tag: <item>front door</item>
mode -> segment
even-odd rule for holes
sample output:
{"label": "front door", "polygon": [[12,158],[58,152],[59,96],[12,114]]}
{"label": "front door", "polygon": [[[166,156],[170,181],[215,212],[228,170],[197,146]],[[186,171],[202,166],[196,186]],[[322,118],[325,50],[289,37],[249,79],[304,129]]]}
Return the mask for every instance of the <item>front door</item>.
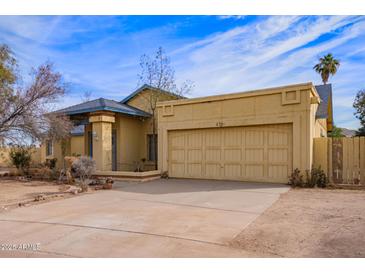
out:
{"label": "front door", "polygon": [[116,171],[117,169],[117,144],[116,135],[116,131],[114,128],[112,131],[112,171]]}

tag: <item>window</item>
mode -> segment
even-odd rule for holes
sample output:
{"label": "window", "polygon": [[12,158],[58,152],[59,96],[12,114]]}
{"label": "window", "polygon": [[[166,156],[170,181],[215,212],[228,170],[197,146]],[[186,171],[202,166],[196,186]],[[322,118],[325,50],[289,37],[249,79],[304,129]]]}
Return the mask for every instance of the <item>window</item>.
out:
{"label": "window", "polygon": [[88,131],[88,152],[90,157],[92,158],[93,156],[93,136],[91,131]]}
{"label": "window", "polygon": [[53,155],[53,144],[52,140],[48,140],[46,143],[46,156],[50,156]]}
{"label": "window", "polygon": [[156,161],[157,159],[157,135],[149,134],[147,136],[147,141],[148,161]]}

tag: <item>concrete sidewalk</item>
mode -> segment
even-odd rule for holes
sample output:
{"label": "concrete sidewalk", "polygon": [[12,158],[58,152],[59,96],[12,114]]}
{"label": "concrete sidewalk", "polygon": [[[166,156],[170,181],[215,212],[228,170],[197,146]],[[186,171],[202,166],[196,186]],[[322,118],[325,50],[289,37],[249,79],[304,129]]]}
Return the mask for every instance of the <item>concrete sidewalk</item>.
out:
{"label": "concrete sidewalk", "polygon": [[0,244],[40,243],[39,251],[0,251],[1,257],[114,257],[248,257],[256,255],[227,246],[227,242],[233,238],[279,198],[280,194],[289,190],[286,186],[273,184],[230,182],[201,180],[176,180],[171,179],[140,183],[115,183],[114,190],[98,192],[15,210],[0,214]]}

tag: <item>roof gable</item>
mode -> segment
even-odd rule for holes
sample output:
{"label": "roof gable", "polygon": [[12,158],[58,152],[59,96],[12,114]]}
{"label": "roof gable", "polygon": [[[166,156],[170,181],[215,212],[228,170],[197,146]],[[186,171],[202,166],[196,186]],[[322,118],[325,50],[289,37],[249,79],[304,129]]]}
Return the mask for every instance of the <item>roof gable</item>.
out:
{"label": "roof gable", "polygon": [[148,89],[149,90],[150,90],[167,94],[171,96],[176,97],[176,99],[185,99],[185,97],[178,95],[168,91],[153,87],[149,85],[145,84],[139,88],[123,99],[120,103],[125,104],[126,104],[132,99],[142,92],[143,91]]}

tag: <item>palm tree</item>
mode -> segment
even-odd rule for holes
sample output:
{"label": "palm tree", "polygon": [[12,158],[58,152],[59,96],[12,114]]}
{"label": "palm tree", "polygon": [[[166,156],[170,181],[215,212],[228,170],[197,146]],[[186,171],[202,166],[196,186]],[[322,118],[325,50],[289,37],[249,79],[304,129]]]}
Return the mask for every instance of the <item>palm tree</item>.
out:
{"label": "palm tree", "polygon": [[330,75],[335,75],[340,65],[340,61],[334,58],[332,54],[330,53],[319,59],[319,63],[314,66],[313,68],[316,72],[320,74],[323,82],[325,84],[327,83]]}

